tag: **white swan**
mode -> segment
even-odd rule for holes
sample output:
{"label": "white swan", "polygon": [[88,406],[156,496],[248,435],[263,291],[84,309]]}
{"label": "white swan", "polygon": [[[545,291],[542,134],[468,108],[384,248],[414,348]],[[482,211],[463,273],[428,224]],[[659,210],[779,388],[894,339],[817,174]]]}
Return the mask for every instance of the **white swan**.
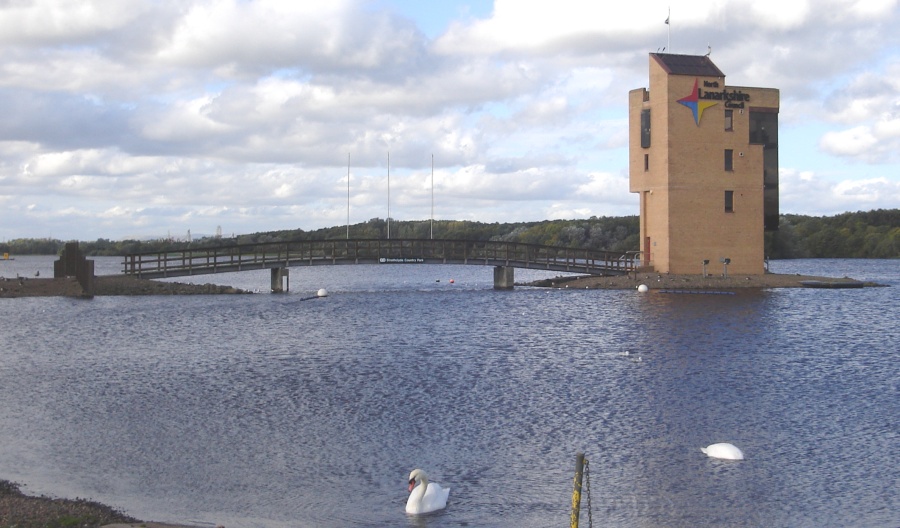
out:
{"label": "white swan", "polygon": [[716,443],[700,449],[703,453],[710,457],[731,460],[743,460],[744,456],[741,450],[732,444],[728,443]]}
{"label": "white swan", "polygon": [[442,509],[446,506],[450,490],[449,488],[444,489],[438,483],[430,483],[425,472],[420,469],[414,469],[409,476],[409,488],[410,494],[406,506],[406,513],[413,514],[427,513]]}

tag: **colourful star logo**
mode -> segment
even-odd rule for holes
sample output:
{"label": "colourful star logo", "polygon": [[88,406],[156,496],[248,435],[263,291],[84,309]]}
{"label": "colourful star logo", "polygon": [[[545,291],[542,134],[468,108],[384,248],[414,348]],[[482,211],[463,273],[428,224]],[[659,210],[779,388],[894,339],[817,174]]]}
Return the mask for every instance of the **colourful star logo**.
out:
{"label": "colourful star logo", "polygon": [[699,127],[699,122],[702,117],[703,111],[708,108],[717,104],[716,102],[699,99],[698,81],[696,78],[693,89],[691,94],[676,101],[692,110],[696,125],[697,124]]}

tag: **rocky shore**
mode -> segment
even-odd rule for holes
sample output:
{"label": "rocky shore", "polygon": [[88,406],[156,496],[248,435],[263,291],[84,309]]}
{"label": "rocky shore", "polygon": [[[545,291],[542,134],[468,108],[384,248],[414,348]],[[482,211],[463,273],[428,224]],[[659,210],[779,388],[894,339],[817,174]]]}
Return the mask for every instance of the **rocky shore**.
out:
{"label": "rocky shore", "polygon": [[43,496],[37,497],[23,494],[17,484],[0,479],[0,527],[29,528],[84,527],[98,527],[115,523],[135,523],[139,521],[103,504],[83,499],[56,499]]}
{"label": "rocky shore", "polygon": [[[237,294],[250,292],[228,286],[212,284],[192,284],[141,279],[127,275],[111,275],[94,277],[94,296],[134,295],[186,295],[209,294]],[[58,278],[32,278],[18,277],[0,279],[0,298],[49,296],[86,297],[84,290],[74,277]]]}
{"label": "rocky shore", "polygon": [[[87,499],[67,499],[25,495],[18,484],[0,479],[0,527],[5,528],[192,528],[191,526],[141,521],[125,514],[115,508]],[[223,528],[220,524],[217,528]]]}
{"label": "rocky shore", "polygon": [[760,289],[779,288],[795,288],[806,287],[805,283],[817,283],[822,287],[859,287],[880,286],[879,284],[859,281],[846,277],[841,278],[768,273],[761,275],[730,275],[726,277],[719,275],[683,275],[661,274],[653,272],[643,272],[612,276],[592,276],[560,277],[532,282],[528,286],[583,289],[635,289],[642,284],[647,286],[649,290],[734,290],[752,288]]}
{"label": "rocky shore", "polygon": [[[794,288],[805,287],[804,282],[818,282],[822,287],[881,286],[875,283],[862,282],[846,277],[841,278],[767,273],[762,275],[706,275],[674,275],[649,272],[612,276],[563,276],[531,282],[523,285],[537,287],[591,289],[633,289],[644,283],[650,290],[731,290],[749,288]],[[213,284],[194,284],[141,279],[126,275],[96,276],[94,282],[94,296],[165,295],[202,295],[243,294],[251,292],[232,287]],[[0,298],[48,296],[86,297],[85,293],[75,278],[0,278]]]}

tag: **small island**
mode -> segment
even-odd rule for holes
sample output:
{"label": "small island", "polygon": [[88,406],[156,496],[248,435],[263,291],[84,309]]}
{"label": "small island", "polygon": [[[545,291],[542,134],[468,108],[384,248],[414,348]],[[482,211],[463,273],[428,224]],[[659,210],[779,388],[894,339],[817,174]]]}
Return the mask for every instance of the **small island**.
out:
{"label": "small island", "polygon": [[710,275],[660,274],[653,272],[639,272],[626,275],[608,276],[568,276],[536,281],[528,284],[529,286],[578,289],[634,289],[643,284],[650,290],[669,291],[703,291],[786,288],[798,288],[811,287],[811,283],[820,288],[833,287],[873,287],[882,285],[872,282],[865,282],[846,277],[840,278],[812,276],[806,275],[766,273],[762,275]]}

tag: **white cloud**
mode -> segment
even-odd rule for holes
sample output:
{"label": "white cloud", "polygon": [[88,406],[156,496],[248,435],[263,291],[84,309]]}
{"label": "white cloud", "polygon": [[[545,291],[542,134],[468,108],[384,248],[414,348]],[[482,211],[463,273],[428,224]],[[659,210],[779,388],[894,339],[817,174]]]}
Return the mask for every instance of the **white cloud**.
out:
{"label": "white cloud", "polygon": [[589,198],[600,200],[608,200],[614,197],[629,196],[624,191],[628,191],[629,183],[628,178],[624,176],[618,176],[606,173],[593,173],[588,175],[588,181],[578,186],[577,193],[582,199]]}
{"label": "white cloud", "polygon": [[[822,136],[802,138],[827,160],[795,160],[784,144],[781,155],[795,166],[782,181],[782,212],[836,212],[889,203],[875,195],[895,198],[900,137],[900,11],[895,0],[844,0],[740,3],[735,0],[652,0],[643,4],[498,0],[488,16],[446,20],[447,32],[431,41],[410,17],[362,0],[320,3],[267,0],[105,1],[40,1],[0,3],[0,227],[0,239],[28,236],[83,238],[213,231],[218,224],[229,232],[325,227],[345,222],[347,159],[350,155],[351,213],[355,222],[386,216],[386,153],[391,155],[392,216],[399,219],[428,217],[432,154],[435,162],[435,191],[441,218],[504,221],[637,213],[637,199],[627,188],[627,91],[647,84],[647,54],[669,44],[674,52],[703,54],[711,44],[713,59],[733,85],[770,86],[781,89],[781,126],[799,122]],[[814,168],[840,160],[840,171],[824,175]],[[663,24],[671,6],[671,26]]]}
{"label": "white cloud", "polygon": [[[767,25],[777,31],[784,31],[800,27],[808,20],[812,7],[809,0],[795,0],[788,2],[781,0],[756,0],[745,5],[749,10],[747,18],[751,20],[765,20]],[[818,2],[814,9],[822,9],[824,2]]]}
{"label": "white cloud", "polygon": [[825,133],[821,138],[820,146],[823,151],[834,156],[857,158],[859,160],[871,163],[894,162],[900,161],[900,115],[896,118],[886,118],[872,125],[862,125],[846,130]]}
{"label": "white cloud", "polygon": [[824,135],[821,142],[821,146],[827,153],[843,156],[864,156],[876,146],[877,140],[869,127],[865,126],[854,127],[854,128],[838,132],[829,132]]}
{"label": "white cloud", "polygon": [[230,130],[229,126],[209,116],[214,97],[205,95],[195,99],[177,103],[164,113],[144,116],[145,122],[139,131],[145,139],[164,142],[175,141],[190,141],[207,142],[211,136],[223,134]]}
{"label": "white cloud", "polygon": [[827,111],[827,120],[852,127],[825,133],[820,140],[820,147],[827,153],[837,156],[854,158],[870,163],[895,162],[900,161],[900,82],[900,61],[895,58],[886,64],[883,70],[862,72],[829,94],[824,103]]}
{"label": "white cloud", "polygon": [[896,208],[900,200],[900,179],[882,176],[851,180],[847,179],[834,179],[834,175],[824,176],[808,171],[781,168],[780,173],[780,212],[785,213],[816,215],[831,215],[849,211]]}
{"label": "white cloud", "polygon": [[847,180],[839,182],[833,189],[836,196],[845,202],[860,204],[862,208],[867,209],[866,204],[872,204],[887,203],[900,204],[900,181],[890,181],[883,177],[860,180]]}
{"label": "white cloud", "polygon": [[119,28],[141,17],[149,6],[147,1],[133,1],[126,3],[116,0],[82,0],[75,3],[64,0],[36,0],[27,2],[7,2],[3,9],[3,15],[0,19],[0,32],[7,41],[30,43],[68,43],[93,39],[99,34]]}

